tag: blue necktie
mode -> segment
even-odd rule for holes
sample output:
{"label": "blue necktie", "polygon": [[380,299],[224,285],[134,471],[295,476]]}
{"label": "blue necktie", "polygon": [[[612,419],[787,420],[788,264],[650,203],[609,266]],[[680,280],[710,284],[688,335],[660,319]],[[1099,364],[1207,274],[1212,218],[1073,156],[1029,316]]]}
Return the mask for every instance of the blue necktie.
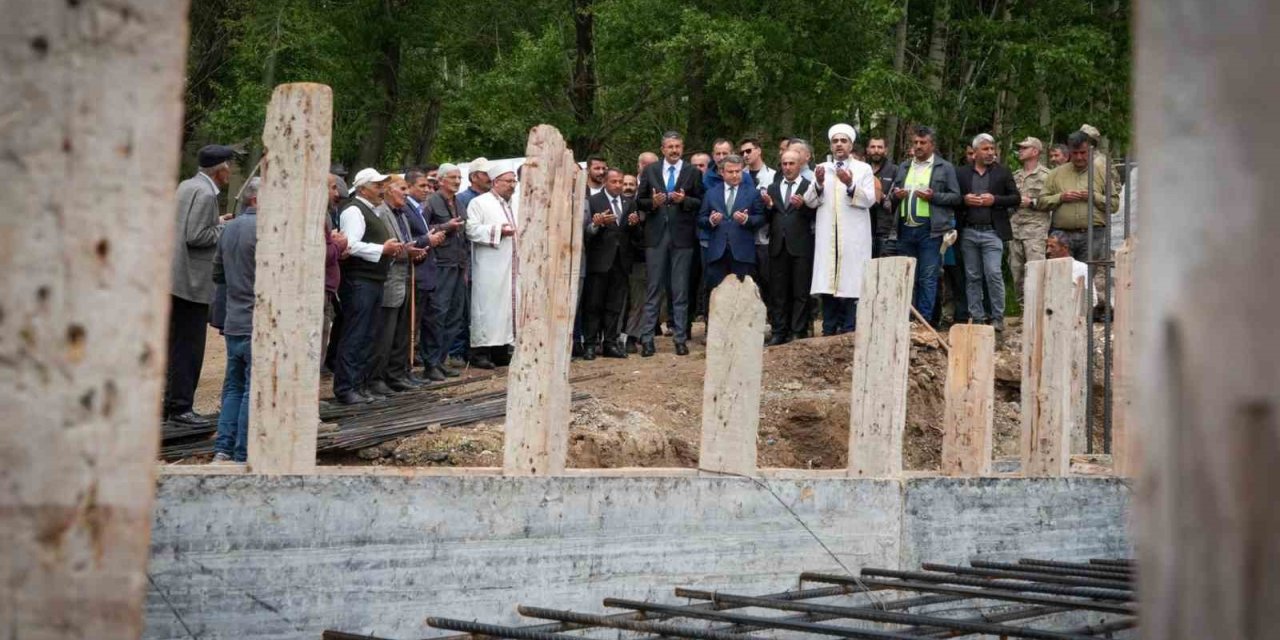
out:
{"label": "blue necktie", "polygon": [[668,174],[666,186],[666,190],[669,192],[674,191],[676,178],[675,175],[675,167],[671,165],[668,169]]}

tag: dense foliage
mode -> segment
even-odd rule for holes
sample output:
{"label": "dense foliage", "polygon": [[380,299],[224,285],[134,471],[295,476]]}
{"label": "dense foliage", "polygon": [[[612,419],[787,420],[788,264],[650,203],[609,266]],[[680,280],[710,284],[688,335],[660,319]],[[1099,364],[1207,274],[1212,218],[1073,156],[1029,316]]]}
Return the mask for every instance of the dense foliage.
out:
{"label": "dense foliage", "polygon": [[193,0],[186,130],[188,149],[212,140],[256,144],[271,86],[282,82],[311,81],[332,85],[335,98],[334,159],[349,165],[395,167],[422,162],[522,155],[527,128],[544,121],[561,128],[581,156],[598,151],[620,166],[632,167],[639,151],[655,148],[662,130],[685,131],[689,148],[704,148],[717,136],[760,135],[767,150],[783,134],[822,140],[830,123],[844,120],[904,144],[905,127],[921,122],[937,127],[943,154],[955,157],[966,139],[982,131],[995,132],[1005,150],[1026,134],[1057,142],[1085,121],[1098,127],[1113,145],[1125,146],[1130,132],[1130,1],[1121,0],[813,0],[785,4],[752,0],[490,0]]}

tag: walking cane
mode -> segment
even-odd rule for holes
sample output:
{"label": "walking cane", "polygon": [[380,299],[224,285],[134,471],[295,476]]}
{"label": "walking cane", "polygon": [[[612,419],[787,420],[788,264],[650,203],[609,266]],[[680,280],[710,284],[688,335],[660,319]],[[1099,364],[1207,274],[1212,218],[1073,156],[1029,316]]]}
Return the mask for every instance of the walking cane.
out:
{"label": "walking cane", "polygon": [[409,341],[408,368],[411,375],[413,371],[414,356],[415,352],[415,334],[417,329],[416,318],[416,285],[415,283],[416,275],[411,261],[410,266],[410,314]]}

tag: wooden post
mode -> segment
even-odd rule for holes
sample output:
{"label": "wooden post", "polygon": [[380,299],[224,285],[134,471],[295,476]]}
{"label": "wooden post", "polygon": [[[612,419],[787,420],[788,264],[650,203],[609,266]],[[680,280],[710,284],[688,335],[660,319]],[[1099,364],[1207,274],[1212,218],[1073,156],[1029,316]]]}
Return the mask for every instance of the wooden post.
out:
{"label": "wooden post", "polygon": [[1027,264],[1022,361],[1022,431],[1021,435],[1022,473],[1027,476],[1062,476],[1068,474],[1070,461],[1070,429],[1073,419],[1073,404],[1070,384],[1077,302],[1072,275],[1072,258],[1032,261]]}
{"label": "wooden post", "polygon": [[[1092,381],[1088,381],[1088,333],[1090,329],[1087,314],[1090,305],[1087,278],[1082,278],[1073,282],[1073,293],[1074,311],[1071,336],[1071,363],[1069,391],[1072,405],[1072,418],[1069,425],[1069,452],[1082,454],[1088,452],[1087,415],[1088,407],[1086,387]],[[1100,421],[1095,427],[1101,430]]]}
{"label": "wooden post", "polygon": [[862,297],[859,301],[852,372],[852,385],[849,466],[850,475],[857,477],[895,477],[901,474],[903,466],[903,435],[905,427],[907,383],[911,341],[909,321],[915,266],[914,258],[892,257],[870,260],[863,274]]}
{"label": "wooden post", "polygon": [[1113,399],[1112,455],[1114,474],[1131,478],[1137,472],[1137,442],[1136,425],[1130,421],[1134,398],[1133,391],[1135,298],[1133,289],[1134,271],[1134,240],[1131,236],[1115,253],[1115,301],[1113,330],[1114,334]]}
{"label": "wooden post", "polygon": [[0,273],[0,489],[0,625],[6,638],[138,638],[142,631],[166,341],[187,36],[186,1],[121,0],[111,3],[5,1],[4,73],[0,75],[0,92],[6,99],[0,161],[8,186],[0,219]]}
{"label": "wooden post", "polygon": [[301,474],[315,471],[321,338],[324,298],[324,218],[328,204],[327,182],[332,122],[332,92],[328,86],[308,83],[278,85],[268,106],[263,136],[266,162],[258,202],[258,212],[248,454],[250,471],[267,474]]}
{"label": "wooden post", "polygon": [[[1280,130],[1255,124],[1272,122],[1280,88],[1272,79],[1279,77],[1280,10],[1269,0],[1239,0],[1225,12],[1212,3],[1145,2],[1135,14],[1137,146],[1142,153],[1136,275],[1136,403],[1128,419],[1142,433],[1142,482],[1138,485],[1141,635],[1147,639],[1274,638],[1280,625],[1280,509],[1276,508],[1280,479],[1280,340],[1273,335],[1280,302],[1272,283],[1280,225],[1274,201]],[[1191,152],[1198,166],[1213,168],[1214,179],[1196,180],[1186,170]]]}
{"label": "wooden post", "polygon": [[942,449],[942,474],[954,476],[982,476],[991,474],[994,401],[994,359],[995,337],[994,330],[990,325],[954,325],[950,331],[951,349],[949,353],[945,395],[944,431]]}
{"label": "wooden post", "polygon": [[566,467],[570,413],[569,365],[573,324],[583,229],[582,203],[585,196],[585,181],[578,177],[579,170],[559,131],[548,125],[539,125],[530,132],[521,182],[522,187],[517,236],[519,264],[516,350],[509,370],[504,449],[504,473],[508,475],[549,475],[563,472]]}
{"label": "wooden post", "polygon": [[765,309],[754,281],[749,277],[742,281],[731,275],[712,291],[710,303],[704,383],[701,445],[698,467],[703,470],[751,475],[756,473],[758,428],[762,374],[763,343],[760,337],[765,326]]}

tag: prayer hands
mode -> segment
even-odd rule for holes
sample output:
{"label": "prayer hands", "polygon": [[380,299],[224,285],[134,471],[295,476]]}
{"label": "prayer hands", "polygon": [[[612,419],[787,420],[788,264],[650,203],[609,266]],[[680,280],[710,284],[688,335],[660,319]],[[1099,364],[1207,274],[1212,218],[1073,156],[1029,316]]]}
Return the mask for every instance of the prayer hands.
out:
{"label": "prayer hands", "polygon": [[219,223],[225,223],[229,221],[234,218],[234,213],[227,213],[219,216]]}
{"label": "prayer hands", "polygon": [[906,198],[909,192],[903,188],[897,188],[892,190],[892,195],[894,199],[902,200]]}
{"label": "prayer hands", "polygon": [[446,232],[442,230],[437,231],[429,234],[428,239],[430,246],[437,247],[444,243],[446,236]]}
{"label": "prayer hands", "polygon": [[330,234],[330,238],[335,245],[339,247],[340,253],[345,252],[348,245],[348,240],[344,233],[334,229]]}
{"label": "prayer hands", "polygon": [[761,197],[766,207],[771,208],[775,205],[770,195],[766,191],[762,190],[761,193]]}
{"label": "prayer hands", "polygon": [[713,211],[709,217],[710,224],[714,227],[719,225],[724,219],[724,215],[717,211]]}
{"label": "prayer hands", "polygon": [[655,190],[653,193],[653,200],[654,206],[663,206],[666,202],[667,194],[661,191]]}
{"label": "prayer hands", "polygon": [[464,226],[465,224],[461,218],[452,218],[447,224],[449,231],[456,231]]}
{"label": "prayer hands", "polygon": [[631,213],[628,217],[628,224],[632,226],[639,224],[640,218],[638,213]]}
{"label": "prayer hands", "polygon": [[604,226],[607,214],[602,212],[600,213],[595,213],[592,215],[591,222],[592,226],[599,227]]}
{"label": "prayer hands", "polygon": [[388,239],[383,245],[383,249],[382,251],[383,255],[391,255],[393,256],[398,255],[404,250],[404,244],[394,239]]}
{"label": "prayer hands", "polygon": [[740,225],[745,225],[748,219],[747,211],[744,209],[733,213],[733,219]]}
{"label": "prayer hands", "polygon": [[408,247],[408,257],[415,263],[422,262],[426,257],[428,249],[422,248]]}
{"label": "prayer hands", "polygon": [[789,200],[790,205],[794,208],[802,207],[805,203],[805,202],[803,197],[799,195],[792,195]]}
{"label": "prayer hands", "polygon": [[815,171],[815,175],[816,181],[820,184],[824,183],[825,175],[825,165],[820,164]]}
{"label": "prayer hands", "polygon": [[501,228],[501,237],[510,237],[515,235],[515,229],[512,225],[508,224],[504,224]]}
{"label": "prayer hands", "polygon": [[1025,194],[1021,196],[1021,207],[1031,207],[1031,197]]}
{"label": "prayer hands", "polygon": [[850,171],[846,169],[842,168],[837,170],[837,176],[840,181],[847,186],[851,186],[852,182],[852,175]]}
{"label": "prayer hands", "polygon": [[919,197],[927,202],[931,201],[934,194],[934,192],[931,188],[929,189],[922,190],[915,192]]}
{"label": "prayer hands", "polygon": [[681,189],[676,191],[671,194],[671,199],[673,203],[677,204],[682,203],[685,198],[685,193],[683,189]]}

